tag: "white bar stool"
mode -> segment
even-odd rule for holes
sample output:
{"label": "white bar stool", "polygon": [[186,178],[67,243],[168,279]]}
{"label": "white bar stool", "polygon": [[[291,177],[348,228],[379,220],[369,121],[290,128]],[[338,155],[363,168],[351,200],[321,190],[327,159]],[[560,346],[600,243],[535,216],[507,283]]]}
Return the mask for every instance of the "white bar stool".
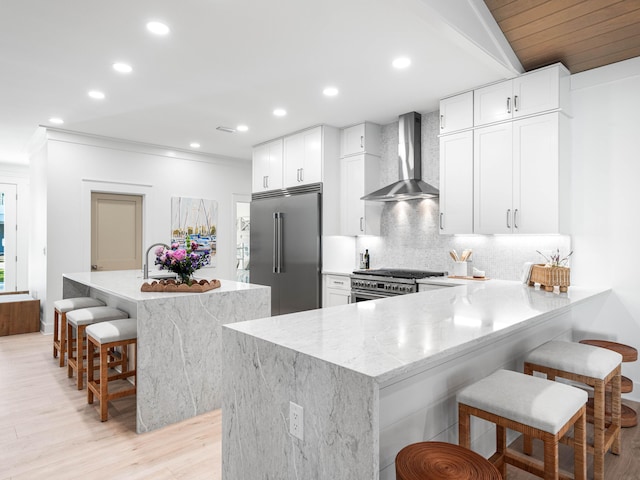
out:
{"label": "white bar stool", "polygon": [[[85,332],[88,325],[111,320],[123,319],[130,317],[127,313],[115,308],[106,306],[79,309],[71,311],[67,313],[67,330],[68,348],[67,357],[68,377],[71,378],[75,369],[77,376],[77,386],[78,390],[82,390],[83,386],[84,366],[84,358],[87,358],[84,343],[86,337]],[[74,355],[73,343],[76,346]],[[75,331],[75,341],[74,338],[74,329]]]}
{"label": "white bar stool", "polygon": [[[588,452],[594,455],[594,480],[604,480],[604,456],[608,450],[617,455],[621,449],[620,437],[621,419],[621,368],[622,356],[616,352],[594,346],[562,341],[550,341],[531,352],[525,359],[524,372],[529,375],[538,372],[546,374],[549,381],[559,377],[588,385],[594,389],[594,411],[593,415],[594,433],[594,442],[588,446]],[[605,425],[605,392],[608,384],[611,384],[611,424]],[[530,454],[532,450],[531,438],[524,437],[524,452]]]}
{"label": "white bar stool", "polygon": [[[108,401],[136,394],[136,386],[109,394],[108,385],[109,381],[131,377],[136,375],[137,351],[137,320],[133,318],[125,319],[102,322],[90,325],[86,328],[87,342],[88,347],[87,368],[88,403],[92,405],[95,394],[98,398],[100,403],[100,417],[103,422],[108,420]],[[133,344],[136,348],[134,359],[134,368],[129,371],[127,348]],[[99,379],[94,379],[94,351],[99,350]],[[121,348],[120,360],[116,362],[109,362],[109,352],[117,348]],[[108,375],[108,369],[117,365],[121,365],[121,372],[112,375]]]}
{"label": "white bar stool", "polygon": [[53,349],[53,358],[60,356],[59,361],[59,366],[63,368],[65,361],[65,354],[67,350],[66,339],[66,314],[70,311],[79,309],[106,305],[101,301],[91,297],[77,297],[59,300],[54,302],[54,326]]}
{"label": "white bar stool", "polygon": [[[459,421],[459,444],[466,448],[471,448],[471,415],[496,424],[496,451],[489,459],[500,471],[506,479],[506,465],[509,464],[545,479],[559,479],[558,445],[561,438],[573,427],[574,469],[574,479],[584,480],[586,476],[586,409],[587,393],[575,387],[506,370],[499,370],[464,389],[458,395]],[[537,461],[508,448],[506,444],[506,429],[511,429],[532,437],[541,439],[544,443],[544,463]]]}

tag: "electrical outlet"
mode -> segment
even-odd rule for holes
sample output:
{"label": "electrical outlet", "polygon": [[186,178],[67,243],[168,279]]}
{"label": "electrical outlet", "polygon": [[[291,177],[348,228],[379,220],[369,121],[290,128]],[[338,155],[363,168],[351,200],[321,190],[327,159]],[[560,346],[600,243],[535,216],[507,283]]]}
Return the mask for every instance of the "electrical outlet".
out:
{"label": "electrical outlet", "polygon": [[290,413],[289,417],[290,423],[290,434],[302,440],[304,431],[303,428],[303,407],[293,402],[290,402]]}

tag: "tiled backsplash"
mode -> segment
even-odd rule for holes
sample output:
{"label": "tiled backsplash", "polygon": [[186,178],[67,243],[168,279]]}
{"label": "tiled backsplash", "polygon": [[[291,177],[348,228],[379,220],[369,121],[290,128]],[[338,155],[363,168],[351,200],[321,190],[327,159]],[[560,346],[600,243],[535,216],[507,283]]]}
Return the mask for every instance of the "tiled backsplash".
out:
{"label": "tiled backsplash", "polygon": [[[460,254],[464,249],[473,248],[473,266],[485,272],[487,277],[514,280],[520,279],[523,262],[545,262],[536,250],[547,254],[559,248],[563,255],[569,254],[571,244],[569,235],[440,235],[438,228],[439,203],[437,199],[426,199],[401,202],[389,202],[384,205],[381,223],[381,235],[377,237],[358,237],[356,243],[356,255],[368,248],[371,258],[371,268],[385,267],[427,269],[452,271],[453,263],[448,253],[453,248]],[[439,141],[437,136],[439,123],[438,111],[422,115],[422,179],[428,183],[439,186]],[[382,144],[381,187],[399,179],[397,160],[398,124],[393,123],[382,127]]]}

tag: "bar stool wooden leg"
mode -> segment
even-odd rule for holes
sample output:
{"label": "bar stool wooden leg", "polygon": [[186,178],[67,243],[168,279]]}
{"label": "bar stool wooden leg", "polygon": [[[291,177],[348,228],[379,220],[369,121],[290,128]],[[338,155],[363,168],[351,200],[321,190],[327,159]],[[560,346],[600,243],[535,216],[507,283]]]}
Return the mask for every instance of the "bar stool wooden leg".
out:
{"label": "bar stool wooden leg", "polygon": [[53,349],[53,357],[56,358],[58,357],[59,343],[59,314],[57,310],[54,310],[54,329],[53,336],[54,334]]}
{"label": "bar stool wooden leg", "polygon": [[[107,354],[108,347],[103,343],[100,347],[100,399],[101,397],[100,408],[100,417],[103,422],[108,419],[108,398],[108,352]],[[103,398],[106,401],[102,401]],[[123,369],[125,368],[123,364]]]}

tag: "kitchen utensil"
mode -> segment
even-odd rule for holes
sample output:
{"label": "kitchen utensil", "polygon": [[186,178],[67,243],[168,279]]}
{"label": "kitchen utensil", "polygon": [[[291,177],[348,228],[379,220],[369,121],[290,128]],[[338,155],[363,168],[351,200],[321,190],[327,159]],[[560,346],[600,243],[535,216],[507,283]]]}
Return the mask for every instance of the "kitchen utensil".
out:
{"label": "kitchen utensil", "polygon": [[455,249],[454,249],[449,252],[452,259],[456,262],[460,261],[460,260],[457,253]]}

